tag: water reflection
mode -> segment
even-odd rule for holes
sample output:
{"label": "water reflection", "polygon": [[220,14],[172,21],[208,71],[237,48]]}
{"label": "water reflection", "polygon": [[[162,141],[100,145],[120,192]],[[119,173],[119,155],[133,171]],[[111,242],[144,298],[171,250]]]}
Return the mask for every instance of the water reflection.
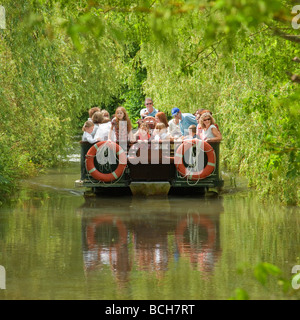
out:
{"label": "water reflection", "polygon": [[155,274],[157,278],[163,278],[166,271],[180,262],[188,263],[192,269],[199,271],[202,278],[207,278],[213,269],[221,254],[219,224],[220,215],[223,211],[222,199],[201,199],[185,198],[177,199],[165,198],[152,201],[148,199],[134,198],[115,199],[111,198],[86,198],[85,202],[79,210],[82,217],[83,253],[84,266],[87,277],[91,274],[109,267],[118,283],[125,283],[129,281],[132,272],[140,271]]}

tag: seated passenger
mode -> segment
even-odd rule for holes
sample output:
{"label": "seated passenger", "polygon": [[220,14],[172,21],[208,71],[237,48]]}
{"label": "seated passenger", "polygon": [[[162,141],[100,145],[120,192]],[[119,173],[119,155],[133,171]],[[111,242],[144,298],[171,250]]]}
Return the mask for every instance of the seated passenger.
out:
{"label": "seated passenger", "polygon": [[141,123],[139,128],[138,130],[134,135],[135,140],[149,141],[150,137],[149,127],[147,123]]}
{"label": "seated passenger", "polygon": [[188,129],[188,136],[185,136],[184,139],[185,140],[199,139],[199,137],[196,133],[196,131],[197,127],[195,125],[191,125]]}
{"label": "seated passenger", "polygon": [[207,113],[202,114],[199,120],[199,129],[198,133],[201,139],[208,142],[218,142],[222,140],[222,136],[220,132],[215,125],[215,121],[211,114],[209,112],[205,112]]}
{"label": "seated passenger", "polygon": [[[200,128],[201,129],[199,124],[199,120],[202,114],[206,113],[206,112],[210,113],[211,117],[212,116],[212,112],[210,110],[204,109],[198,109],[195,114],[197,122],[198,122],[197,128],[197,132],[199,132]],[[217,124],[215,123],[214,125],[216,126],[219,131],[220,131],[220,130]]]}
{"label": "seated passenger", "polygon": [[145,104],[146,108],[145,108],[140,111],[140,115],[142,119],[148,116],[156,117],[155,116],[158,111],[153,107],[153,102],[151,98],[146,98],[145,100]]}
{"label": "seated passenger", "polygon": [[[158,123],[155,128],[154,132],[153,133],[153,140],[159,142],[157,141],[169,140],[170,142],[170,134],[169,134],[167,129],[164,123]],[[167,146],[162,145],[162,149],[166,149],[167,147]],[[158,148],[159,148],[159,146],[155,146]],[[169,145],[168,147],[169,148]]]}

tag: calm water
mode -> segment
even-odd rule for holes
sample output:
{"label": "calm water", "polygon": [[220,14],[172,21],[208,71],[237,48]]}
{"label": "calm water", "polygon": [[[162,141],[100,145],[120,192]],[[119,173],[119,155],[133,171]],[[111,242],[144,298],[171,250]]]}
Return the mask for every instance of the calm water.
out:
{"label": "calm water", "polygon": [[0,286],[0,299],[60,299],[147,300],[158,299],[179,300],[200,300],[227,299],[234,296],[238,288],[245,290],[250,299],[300,299],[300,292],[291,288],[286,294],[277,276],[268,275],[264,286],[254,277],[254,268],[261,262],[268,262],[282,269],[282,277],[290,282],[292,266],[300,264],[300,213],[298,208],[285,208],[272,203],[263,206],[253,194],[246,191],[242,185],[232,189],[227,181],[226,192],[220,196],[148,198],[118,197],[85,197],[82,190],[74,188],[74,181],[80,177],[79,163],[73,163],[67,168],[50,170],[47,174],[24,182],[22,189],[12,204],[0,208]]}

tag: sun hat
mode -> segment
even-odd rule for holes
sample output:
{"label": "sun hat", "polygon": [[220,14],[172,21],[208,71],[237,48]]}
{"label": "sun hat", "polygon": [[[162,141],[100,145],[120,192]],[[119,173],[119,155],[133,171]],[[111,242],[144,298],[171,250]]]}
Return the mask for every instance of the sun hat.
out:
{"label": "sun hat", "polygon": [[180,109],[175,107],[176,108],[173,108],[171,112],[172,116],[173,116],[177,115],[180,111]]}

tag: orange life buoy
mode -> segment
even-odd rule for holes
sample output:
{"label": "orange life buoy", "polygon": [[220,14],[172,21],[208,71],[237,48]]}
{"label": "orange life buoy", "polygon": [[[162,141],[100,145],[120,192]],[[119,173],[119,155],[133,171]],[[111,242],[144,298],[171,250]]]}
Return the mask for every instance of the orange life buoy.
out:
{"label": "orange life buoy", "polygon": [[[211,219],[208,216],[193,214],[188,218],[186,218],[179,223],[175,233],[176,241],[179,252],[182,256],[188,257],[192,263],[196,263],[200,271],[206,271],[211,269],[211,257],[212,251],[216,242],[216,231],[215,226]],[[205,243],[201,244],[201,248],[197,249],[193,243],[187,243],[184,239],[184,234],[188,227],[191,220],[194,224],[204,228],[207,235],[207,240]]]}
{"label": "orange life buoy", "polygon": [[123,245],[127,243],[127,229],[123,222],[119,219],[113,216],[108,215],[106,216],[101,216],[94,218],[88,226],[86,232],[88,246],[91,248],[95,246],[97,243],[95,236],[95,232],[96,228],[103,224],[107,224],[114,225],[117,227],[120,239],[116,245],[117,247]]}
{"label": "orange life buoy", "polygon": [[[88,151],[86,155],[86,167],[87,171],[91,176],[97,180],[105,182],[110,182],[115,180],[119,178],[123,173],[126,167],[127,163],[127,158],[126,154],[122,148],[116,143],[111,141],[102,141],[93,145]],[[94,161],[97,151],[101,149],[104,145],[108,147],[115,152],[119,159],[119,162],[116,170],[110,173],[103,173],[96,169]]]}
{"label": "orange life buoy", "polygon": [[[203,179],[207,177],[212,174],[215,168],[216,162],[216,156],[214,150],[210,144],[206,142],[196,139],[192,139],[194,140],[189,140],[183,141],[181,145],[178,148],[175,153],[174,162],[176,166],[177,171],[183,176],[189,178],[187,179],[194,180]],[[184,164],[183,159],[184,153],[197,143],[201,143],[201,147],[203,144],[203,150],[207,155],[207,164],[201,171],[191,172],[188,169]]]}

